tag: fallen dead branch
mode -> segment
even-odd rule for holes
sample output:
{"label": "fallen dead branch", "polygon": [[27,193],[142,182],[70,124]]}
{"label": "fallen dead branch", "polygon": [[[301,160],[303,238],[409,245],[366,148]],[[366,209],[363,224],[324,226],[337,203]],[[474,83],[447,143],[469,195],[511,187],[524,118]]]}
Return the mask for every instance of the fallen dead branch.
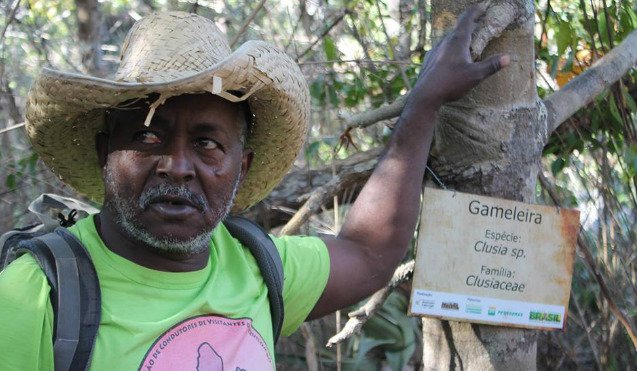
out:
{"label": "fallen dead branch", "polygon": [[367,302],[360,308],[348,314],[350,318],[341,331],[329,339],[326,346],[330,347],[343,341],[358,333],[364,324],[380,309],[391,292],[398,286],[412,277],[413,271],[415,264],[414,259],[399,266],[395,271],[393,276],[387,286],[373,294]]}

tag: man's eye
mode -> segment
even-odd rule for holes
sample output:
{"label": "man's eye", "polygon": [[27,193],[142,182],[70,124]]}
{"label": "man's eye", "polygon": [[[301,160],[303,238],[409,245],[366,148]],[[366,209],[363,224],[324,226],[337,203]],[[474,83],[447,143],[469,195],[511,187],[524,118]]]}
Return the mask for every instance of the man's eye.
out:
{"label": "man's eye", "polygon": [[198,138],[197,141],[196,145],[200,148],[206,150],[211,150],[219,148],[219,146],[217,142],[211,139],[207,138]]}
{"label": "man's eye", "polygon": [[135,134],[135,140],[145,144],[157,144],[161,143],[159,136],[155,133],[151,131],[141,131]]}

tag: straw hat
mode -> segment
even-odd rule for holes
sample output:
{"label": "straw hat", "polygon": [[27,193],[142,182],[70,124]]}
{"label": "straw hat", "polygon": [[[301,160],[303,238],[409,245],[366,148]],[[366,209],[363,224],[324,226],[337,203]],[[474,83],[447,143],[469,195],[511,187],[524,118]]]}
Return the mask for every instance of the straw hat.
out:
{"label": "straw hat", "polygon": [[[122,48],[121,63],[114,79],[110,80],[44,69],[33,85],[29,94],[26,113],[26,129],[34,148],[44,161],[61,180],[97,202],[101,202],[103,197],[103,184],[94,144],[96,133],[105,129],[104,118],[105,110],[132,99],[144,97],[152,93],[159,93],[159,98],[151,107],[148,120],[156,107],[170,97],[188,93],[210,92],[232,101],[247,100],[254,117],[254,124],[247,145],[256,152],[251,168],[236,198],[233,211],[240,211],[263,199],[280,181],[291,166],[305,138],[309,113],[309,94],[306,82],[296,63],[277,47],[261,41],[248,41],[232,53],[225,37],[212,21],[197,15],[180,12],[151,14],[135,24],[129,33]],[[230,91],[243,93],[241,97],[234,96]]]}

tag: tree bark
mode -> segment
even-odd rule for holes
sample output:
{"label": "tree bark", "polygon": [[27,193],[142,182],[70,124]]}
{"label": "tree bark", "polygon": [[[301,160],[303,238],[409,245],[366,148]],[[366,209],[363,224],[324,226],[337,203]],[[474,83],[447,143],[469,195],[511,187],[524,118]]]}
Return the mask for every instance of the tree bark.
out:
{"label": "tree bark", "polygon": [[[444,107],[441,111],[431,155],[431,165],[447,186],[459,191],[527,202],[532,201],[543,147],[547,139],[546,116],[545,109],[536,92],[533,45],[533,2],[529,0],[502,1],[492,6],[484,18],[485,22],[499,21],[478,29],[474,35],[477,40],[484,34],[501,35],[487,44],[481,45],[483,58],[494,54],[505,53],[511,55],[511,65],[481,84],[460,101]],[[536,370],[537,331],[446,321],[424,318],[423,323],[423,365],[426,370],[454,369],[471,370]],[[472,1],[437,0],[432,2],[432,35],[440,37],[453,27],[457,17]]]}
{"label": "tree bark", "polygon": [[78,24],[78,37],[80,41],[80,46],[82,65],[88,74],[100,77],[104,77],[106,72],[102,64],[101,35],[102,25],[102,17],[97,0],[75,0],[76,8],[76,16]]}

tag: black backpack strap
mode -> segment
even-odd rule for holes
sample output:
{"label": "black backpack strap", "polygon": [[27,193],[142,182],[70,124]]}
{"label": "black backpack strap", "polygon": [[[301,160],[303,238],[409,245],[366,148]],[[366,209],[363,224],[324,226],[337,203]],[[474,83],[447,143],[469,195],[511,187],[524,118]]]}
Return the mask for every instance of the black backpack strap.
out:
{"label": "black backpack strap", "polygon": [[225,219],[224,224],[232,236],[238,239],[243,245],[249,249],[256,260],[268,290],[268,294],[273,326],[274,343],[276,344],[280,335],[284,317],[283,292],[283,284],[284,280],[283,265],[278,251],[274,243],[267,233],[258,225],[247,218],[236,216],[229,216]]}
{"label": "black backpack strap", "polygon": [[100,300],[101,296],[97,274],[88,254],[82,244],[69,232],[63,228],[57,228],[55,231],[22,241],[14,247],[10,253],[16,257],[27,252],[32,254],[41,267],[47,278],[51,287],[51,300],[55,316],[54,337],[53,341],[55,370],[83,370],[87,369],[100,320],[101,312]]}

